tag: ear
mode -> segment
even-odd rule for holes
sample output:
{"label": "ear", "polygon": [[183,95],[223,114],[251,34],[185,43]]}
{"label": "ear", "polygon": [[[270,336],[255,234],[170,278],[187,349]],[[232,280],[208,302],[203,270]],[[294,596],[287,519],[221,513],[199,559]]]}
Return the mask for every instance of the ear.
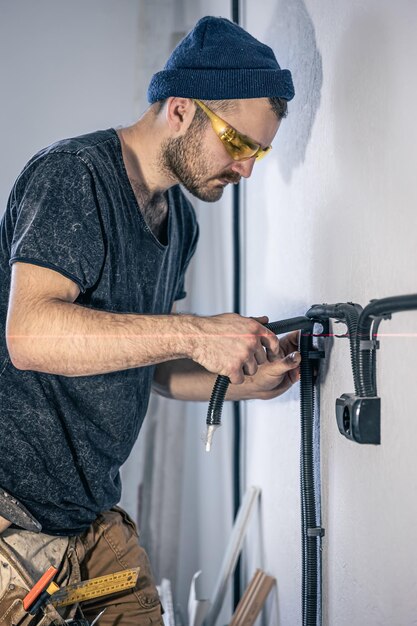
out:
{"label": "ear", "polygon": [[166,112],[166,120],[170,129],[176,134],[182,134],[187,131],[194,117],[196,108],[194,102],[189,98],[171,97],[167,99]]}

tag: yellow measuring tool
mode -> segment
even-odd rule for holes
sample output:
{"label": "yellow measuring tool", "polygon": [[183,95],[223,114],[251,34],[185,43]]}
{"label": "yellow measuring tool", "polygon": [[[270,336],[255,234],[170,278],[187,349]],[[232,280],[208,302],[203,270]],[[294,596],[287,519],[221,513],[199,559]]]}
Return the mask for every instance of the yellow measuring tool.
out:
{"label": "yellow measuring tool", "polygon": [[61,607],[103,596],[119,592],[134,587],[136,584],[140,567],[119,571],[114,573],[68,585],[62,588],[51,595],[50,601],[54,607]]}

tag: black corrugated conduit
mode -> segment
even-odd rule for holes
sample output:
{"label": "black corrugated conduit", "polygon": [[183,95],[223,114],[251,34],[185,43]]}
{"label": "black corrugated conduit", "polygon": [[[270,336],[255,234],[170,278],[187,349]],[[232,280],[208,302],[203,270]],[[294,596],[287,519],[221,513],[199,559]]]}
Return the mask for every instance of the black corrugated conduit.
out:
{"label": "black corrugated conduit", "polygon": [[[233,185],[233,264],[234,268],[233,289],[233,300],[234,304],[233,309],[235,313],[240,313],[241,309],[241,258],[240,215],[241,211],[240,202],[240,184]],[[241,443],[241,403],[237,401],[233,403],[233,504],[234,517],[235,519],[241,504],[241,466],[242,462]],[[235,610],[240,599],[242,592],[242,565],[240,556],[234,573],[233,605]],[[232,21],[239,25],[240,21],[239,0],[232,0],[231,5]]]}
{"label": "black corrugated conduit", "polygon": [[376,362],[377,336],[379,325],[383,319],[390,319],[392,313],[409,311],[417,309],[417,294],[389,297],[377,300],[373,300],[365,307],[360,316],[358,324],[358,339],[360,348],[359,355],[359,367],[361,383],[360,395],[364,397],[377,395],[376,384]]}
{"label": "black corrugated conduit", "polygon": [[336,399],[336,416],[339,429],[344,436],[357,443],[379,445],[381,441],[381,398],[377,395],[376,372],[376,357],[379,346],[378,333],[380,324],[383,320],[390,319],[393,313],[417,309],[417,294],[392,297],[371,301],[360,314],[357,325],[356,343],[357,347],[357,357],[352,364],[354,375],[358,375],[359,389],[355,383],[355,393],[346,393]]}
{"label": "black corrugated conduit", "polygon": [[351,363],[355,393],[359,395],[361,385],[360,381],[359,364],[358,320],[363,308],[359,304],[351,303],[338,303],[336,304],[330,304],[313,305],[307,312],[305,316],[324,320],[335,319],[346,324],[348,331],[346,336],[349,338],[350,348]]}
{"label": "black corrugated conduit", "polygon": [[[300,463],[301,501],[302,566],[302,602],[303,626],[316,626],[321,623],[321,540],[324,535],[324,531],[320,526],[317,512],[320,508],[318,498],[320,494],[316,494],[315,465],[319,460],[316,456],[313,433],[314,425],[314,394],[313,373],[317,351],[313,350],[312,335],[314,320],[303,316],[265,324],[266,328],[278,335],[300,329],[301,377],[301,440]],[[212,393],[206,425],[214,427],[221,425],[221,416],[224,399],[230,382],[227,376],[218,376]]]}
{"label": "black corrugated conduit", "polygon": [[314,396],[313,369],[314,363],[309,356],[313,348],[311,335],[312,327],[311,323],[310,332],[302,332],[300,336],[301,370],[300,390],[301,410],[301,439],[300,462],[301,506],[302,571],[302,618],[304,626],[316,626],[321,623],[321,540],[324,534],[324,530],[318,526],[316,513],[317,505],[315,479],[315,456],[313,430],[314,426]]}
{"label": "black corrugated conduit", "polygon": [[[236,400],[233,404],[233,502],[234,519],[237,515],[241,504],[241,465],[242,461],[241,444],[241,403]],[[233,236],[234,274],[234,305],[233,309],[235,313],[240,313],[241,291],[241,270],[240,247],[240,185],[234,185],[233,190]],[[235,610],[242,594],[242,564],[240,556],[235,569],[234,576],[233,605]],[[238,22],[238,18],[234,21]]]}
{"label": "black corrugated conduit", "polygon": [[[313,327],[316,320],[327,328],[328,318],[334,318],[344,322],[348,329],[348,336],[350,341],[351,359],[355,389],[359,390],[360,385],[358,367],[358,349],[357,330],[359,314],[362,310],[359,305],[341,303],[334,305],[314,305],[306,315],[265,324],[266,328],[278,335],[300,329],[301,377],[300,393],[301,399],[301,440],[300,463],[302,556],[302,614],[303,626],[319,626],[322,620],[321,589],[321,556],[322,550],[321,543],[325,530],[321,527],[320,494],[315,491],[321,487],[315,479],[315,465],[319,463],[319,458],[314,446],[315,399],[313,379],[315,364],[314,358],[322,356],[313,347]],[[208,428],[215,428],[221,425],[222,408],[230,381],[227,376],[218,376],[210,400],[206,423]]]}
{"label": "black corrugated conduit", "polygon": [[355,392],[342,394],[336,401],[336,416],[339,429],[344,436],[357,443],[379,445],[381,441],[381,400],[377,394],[376,367],[376,357],[379,346],[378,336],[379,326],[383,320],[391,319],[393,313],[417,310],[417,294],[413,294],[372,300],[363,310],[360,306],[351,303],[332,305],[314,305],[306,315],[312,315],[336,318],[343,321],[347,324],[351,347],[351,358]]}

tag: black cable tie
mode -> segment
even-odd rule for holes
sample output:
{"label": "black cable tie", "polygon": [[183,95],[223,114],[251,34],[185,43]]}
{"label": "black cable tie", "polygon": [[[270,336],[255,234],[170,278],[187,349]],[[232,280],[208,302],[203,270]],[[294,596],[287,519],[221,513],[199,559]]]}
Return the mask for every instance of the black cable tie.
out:
{"label": "black cable tie", "polygon": [[325,529],[321,527],[316,527],[318,528],[308,528],[307,531],[307,536],[310,537],[316,538],[319,537],[324,537],[325,535]]}
{"label": "black cable tie", "polygon": [[308,354],[308,358],[311,359],[320,359],[325,358],[325,351],[317,350],[313,350],[315,351],[309,351]]}
{"label": "black cable tie", "polygon": [[374,340],[360,340],[360,350],[376,350],[380,348],[380,343],[378,340],[372,339]]}

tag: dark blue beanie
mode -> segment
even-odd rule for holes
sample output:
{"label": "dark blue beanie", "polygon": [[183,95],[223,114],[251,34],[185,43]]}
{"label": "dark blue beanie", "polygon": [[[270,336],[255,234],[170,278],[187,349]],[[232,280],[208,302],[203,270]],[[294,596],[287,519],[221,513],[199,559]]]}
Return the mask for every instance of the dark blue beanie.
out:
{"label": "dark blue beanie", "polygon": [[239,99],[269,97],[279,97],[290,101],[294,96],[294,89],[290,70],[281,69],[271,48],[260,42],[239,26],[224,18],[207,16],[199,20],[194,28],[176,47],[169,58],[163,70],[153,75],[148,90],[148,101],[152,103],[172,96],[210,100]]}

